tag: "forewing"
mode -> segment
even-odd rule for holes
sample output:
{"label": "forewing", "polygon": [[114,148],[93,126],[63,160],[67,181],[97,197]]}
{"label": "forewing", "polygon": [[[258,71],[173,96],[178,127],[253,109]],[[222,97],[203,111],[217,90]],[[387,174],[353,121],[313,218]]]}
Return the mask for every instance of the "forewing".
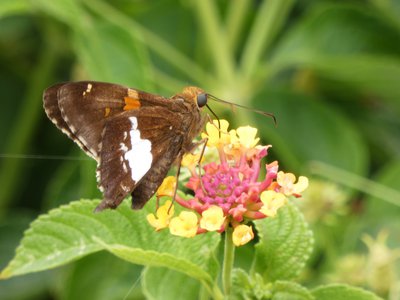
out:
{"label": "forewing", "polygon": [[125,197],[132,193],[133,208],[140,208],[155,192],[182,148],[183,135],[180,131],[182,119],[180,114],[159,106],[152,107],[148,106],[137,110],[131,110],[110,118],[105,126],[102,137],[102,144],[98,169],[98,184],[104,195],[102,203],[98,206],[97,212],[107,208],[116,208]]}
{"label": "forewing", "polygon": [[84,149],[93,157],[97,160],[99,156],[101,137],[103,129],[108,118],[123,112],[124,102],[124,97],[127,97],[129,88],[114,84],[97,82],[73,82],[62,85],[58,90],[58,105],[63,119],[67,125],[71,133],[78,138]]}
{"label": "forewing", "polygon": [[61,131],[67,135],[74,141],[87,153],[92,156],[90,152],[82,143],[76,135],[72,132],[63,118],[58,104],[58,90],[66,83],[60,83],[50,87],[44,91],[43,96],[43,106],[46,113],[48,117]]}
{"label": "forewing", "polygon": [[99,157],[102,133],[105,125],[109,118],[128,110],[137,110],[144,106],[161,106],[168,107],[173,104],[170,99],[148,93],[116,84],[91,81],[84,81],[80,82],[61,83],[48,88],[44,93],[43,97],[45,110],[48,116],[53,122],[60,129],[72,139],[89,155],[97,160]]}

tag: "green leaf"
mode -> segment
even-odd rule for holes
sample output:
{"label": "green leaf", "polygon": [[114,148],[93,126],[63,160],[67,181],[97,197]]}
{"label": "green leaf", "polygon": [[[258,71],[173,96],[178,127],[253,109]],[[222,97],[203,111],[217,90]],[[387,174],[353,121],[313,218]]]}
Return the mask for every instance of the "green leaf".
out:
{"label": "green leaf", "polygon": [[295,67],[314,70],[318,76],[331,81],[330,87],[336,88],[338,94],[350,94],[348,88],[354,89],[367,96],[374,94],[378,95],[392,104],[400,111],[400,93],[398,88],[400,75],[400,61],[398,55],[400,48],[400,35],[398,28],[394,27],[375,11],[352,5],[324,5],[318,5],[302,20],[283,38],[281,43],[277,48],[272,61],[273,69],[281,71],[282,69]]}
{"label": "green leaf", "polygon": [[315,55],[314,57],[303,61],[298,61],[299,64],[315,70],[319,75],[341,84],[339,85],[348,84],[367,95],[371,93],[382,96],[384,100],[393,105],[400,111],[400,91],[395,88],[399,85],[400,69],[400,59],[383,56],[362,55],[352,56],[343,56],[333,57],[319,56]]}
{"label": "green leaf", "polygon": [[41,216],[31,224],[30,228],[26,231],[14,258],[2,272],[0,278],[6,278],[52,268],[65,264],[89,254],[105,249],[119,257],[133,263],[151,266],[161,266],[182,272],[197,279],[210,283],[212,277],[208,271],[213,253],[219,242],[219,234],[205,234],[189,239],[172,236],[167,230],[156,233],[146,221],[146,215],[154,210],[154,202],[150,203],[142,211],[131,211],[128,201],[123,202],[116,210],[108,210],[97,214],[93,213],[94,208],[98,205],[99,201],[80,200],[50,211],[48,214]]}
{"label": "green leaf", "polygon": [[19,14],[26,13],[28,12],[30,8],[29,1],[27,0],[2,0],[0,3],[0,19],[5,17],[7,16]]}
{"label": "green leaf", "polygon": [[[0,281],[0,299],[5,300],[9,300],[40,299],[46,297],[46,292],[51,284],[54,277],[54,272],[49,271],[38,274],[33,274],[22,277],[13,278],[9,280]],[[17,211],[10,211],[0,222],[0,268],[3,268],[9,260],[13,257],[14,251],[23,235],[24,231],[35,216]]]}
{"label": "green leaf", "polygon": [[330,284],[332,285],[327,285],[316,288],[312,292],[316,299],[321,300],[376,300],[383,299],[368,291],[358,288],[343,284]]}
{"label": "green leaf", "polygon": [[273,295],[271,299],[274,300],[310,300],[317,299],[319,300],[319,298],[314,298],[314,296],[304,287],[294,282],[284,281],[278,281],[273,284],[273,290],[272,288]]}
{"label": "green leaf", "polygon": [[163,299],[167,300],[169,299],[173,300],[199,299],[199,295],[201,287],[200,282],[189,277],[181,273],[164,268],[148,268],[144,272],[142,280],[143,291],[147,299]]}
{"label": "green leaf", "polygon": [[295,56],[325,54],[329,56],[342,55],[366,54],[367,53],[379,55],[381,54],[397,56],[400,50],[400,44],[398,28],[394,26],[373,9],[369,10],[359,5],[323,3],[315,5],[307,12],[303,16],[298,23],[291,27],[289,32],[282,40],[276,52],[278,58],[284,59]]}
{"label": "green leaf", "polygon": [[249,276],[244,270],[237,268],[233,270],[232,279],[232,290],[231,295],[232,299],[238,300],[245,299],[270,299],[271,295],[272,295],[271,291],[272,285],[269,283],[265,284],[263,278],[257,273],[253,276]]}
{"label": "green leaf", "polygon": [[143,299],[143,294],[141,291],[140,282],[142,267],[133,265],[125,261],[119,259],[107,252],[100,252],[85,257],[74,263],[66,270],[66,274],[63,278],[62,284],[59,288],[59,294],[63,300],[70,300],[81,299],[79,300],[92,299],[100,300]]}
{"label": "green leaf", "polygon": [[233,286],[232,289],[232,298],[237,300],[242,299],[258,299],[287,300],[313,300],[314,298],[306,288],[294,282],[284,281],[277,281],[272,284],[270,283],[265,283],[260,274],[256,273],[250,277],[243,269],[234,269],[232,279]]}
{"label": "green leaf", "polygon": [[138,42],[132,34],[127,30],[116,26],[104,21],[92,20],[92,23],[86,26],[84,31],[76,31],[74,37],[74,42],[78,58],[89,75],[91,79],[110,82],[114,82],[131,86],[141,89],[149,90],[153,90],[151,71],[152,67],[145,48],[142,43]]}
{"label": "green leaf", "polygon": [[[377,225],[382,225],[382,222],[387,222],[387,225],[393,221],[397,220],[400,213],[400,205],[396,206],[391,203],[384,202],[379,198],[370,196],[366,200],[366,218],[370,218],[370,222],[376,221]],[[376,181],[384,186],[391,188],[400,192],[400,160],[395,160],[388,163],[378,174],[375,179]],[[397,197],[392,199],[399,204],[400,198]]]}
{"label": "green leaf", "polygon": [[89,15],[85,8],[77,0],[57,0],[53,1],[39,0],[35,4],[38,8],[43,10],[69,25],[73,32],[73,38],[72,42],[76,50],[76,54],[84,69],[88,74],[92,80],[114,82],[147,90],[151,90],[154,88],[152,84],[152,66],[149,59],[147,51],[142,42],[137,39],[140,34],[136,28],[126,28],[114,25],[106,19],[96,18]]}
{"label": "green leaf", "polygon": [[255,107],[265,107],[266,111],[273,111],[278,120],[277,128],[270,122],[266,122],[265,118],[257,116],[258,126],[261,132],[274,147],[269,151],[286,162],[289,168],[299,170],[311,161],[321,161],[358,174],[364,174],[367,167],[368,159],[365,143],[350,120],[346,119],[337,109],[322,103],[321,99],[285,91],[275,87],[268,87],[256,97]]}
{"label": "green leaf", "polygon": [[62,22],[66,23],[73,28],[79,27],[85,21],[87,17],[79,1],[75,0],[54,0],[50,1],[44,0],[33,0],[35,1],[30,1],[34,7],[40,10],[45,12],[50,15]]}
{"label": "green leaf", "polygon": [[280,208],[276,217],[259,220],[255,222],[256,227],[260,240],[256,246],[256,252],[255,259],[252,270],[252,273],[256,272],[261,274],[265,280],[271,281],[282,280],[288,280],[296,277],[304,266],[312,251],[313,239],[312,233],[299,210],[293,204],[289,203],[285,206]]}

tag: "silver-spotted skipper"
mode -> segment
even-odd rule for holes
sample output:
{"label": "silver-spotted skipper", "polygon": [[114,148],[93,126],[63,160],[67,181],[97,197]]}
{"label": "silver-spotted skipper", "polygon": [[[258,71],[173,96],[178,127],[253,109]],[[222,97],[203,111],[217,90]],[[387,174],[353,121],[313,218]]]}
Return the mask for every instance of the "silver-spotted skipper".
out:
{"label": "silver-spotted skipper", "polygon": [[201,108],[206,105],[208,95],[201,89],[194,87],[187,87],[180,93],[168,98],[114,84],[89,81],[56,84],[45,91],[43,97],[45,111],[52,122],[82,148],[86,153],[97,161],[97,179],[99,189],[103,192],[104,198],[95,211],[100,211],[107,208],[116,208],[127,195],[132,194],[132,208],[139,209],[151,198],[161,184],[163,180],[174,161],[180,162],[183,155],[193,149],[194,145],[192,141],[200,132],[204,125],[206,117],[201,114]]}

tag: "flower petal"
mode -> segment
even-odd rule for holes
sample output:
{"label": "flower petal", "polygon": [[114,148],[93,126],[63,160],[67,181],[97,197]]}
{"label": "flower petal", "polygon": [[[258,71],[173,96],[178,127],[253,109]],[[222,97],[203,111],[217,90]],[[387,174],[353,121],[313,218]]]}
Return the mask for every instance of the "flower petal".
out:
{"label": "flower petal", "polygon": [[215,231],[220,230],[225,220],[224,213],[221,207],[213,205],[206,209],[208,210],[203,211],[201,220],[200,221],[200,227],[207,230],[208,231]]}
{"label": "flower petal", "polygon": [[147,220],[150,224],[152,226],[158,231],[169,226],[170,220],[172,217],[174,213],[174,205],[173,207],[171,200],[170,202],[169,200],[165,202],[165,204],[159,207],[156,212],[156,216],[152,214],[147,215]]}
{"label": "flower petal", "polygon": [[228,121],[222,119],[220,120],[213,120],[213,123],[208,122],[206,125],[206,133],[202,133],[202,138],[208,138],[207,146],[212,147],[216,147],[231,143],[230,142],[230,136],[228,133],[228,127],[229,125]]}
{"label": "flower petal", "polygon": [[176,217],[172,218],[169,224],[170,233],[174,235],[190,238],[195,236],[197,232],[198,226],[198,219],[196,214],[192,212],[184,211],[182,211],[178,217]]}
{"label": "flower petal", "polygon": [[241,224],[235,227],[232,235],[232,239],[235,246],[241,246],[247,243],[254,238],[254,234],[251,226]]}
{"label": "flower petal", "polygon": [[295,184],[296,179],[295,175],[291,173],[285,173],[281,171],[279,171],[277,175],[277,181],[281,188],[280,190],[286,195],[293,195],[291,194],[297,195],[304,191],[308,186],[308,178],[304,176],[299,176],[299,181]]}
{"label": "flower petal", "polygon": [[276,192],[272,190],[268,190],[261,193],[260,197],[262,202],[263,202],[263,206],[261,207],[260,212],[269,217],[274,217],[277,213],[278,209],[284,205],[285,205],[287,200],[284,194]]}
{"label": "flower petal", "polygon": [[243,127],[239,127],[236,131],[239,137],[240,144],[246,148],[252,148],[258,144],[259,138],[256,138],[257,133],[257,129],[253,127],[249,126],[245,126]]}
{"label": "flower petal", "polygon": [[[190,169],[191,169],[197,166],[197,165],[200,161],[200,154],[194,154],[188,153],[184,155],[182,160],[181,162],[181,166],[186,167]],[[204,158],[203,156],[202,161]]]}
{"label": "flower petal", "polygon": [[176,180],[175,176],[167,176],[163,181],[156,193],[158,197],[167,196],[173,197],[175,191],[176,185]]}
{"label": "flower petal", "polygon": [[295,185],[294,193],[296,194],[300,194],[301,193],[308,187],[309,183],[309,182],[308,178],[304,176],[300,176],[298,180],[298,183],[296,184]]}

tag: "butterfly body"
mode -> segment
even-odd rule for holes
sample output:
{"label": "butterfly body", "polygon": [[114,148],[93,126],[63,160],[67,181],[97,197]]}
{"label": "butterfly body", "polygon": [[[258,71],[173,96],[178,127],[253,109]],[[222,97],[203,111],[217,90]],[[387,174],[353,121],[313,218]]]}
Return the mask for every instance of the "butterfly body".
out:
{"label": "butterfly body", "polygon": [[116,208],[126,196],[132,194],[132,207],[136,209],[141,208],[151,197],[160,185],[174,161],[180,162],[183,155],[194,148],[193,140],[201,131],[206,121],[197,100],[200,95],[205,95],[201,89],[194,87],[188,87],[171,98],[167,98],[114,84],[89,81],[56,84],[45,91],[43,98],[45,111],[52,122],[80,146],[86,153],[98,162],[97,177],[99,189],[103,192],[104,198],[96,210],[100,211],[106,208]]}

